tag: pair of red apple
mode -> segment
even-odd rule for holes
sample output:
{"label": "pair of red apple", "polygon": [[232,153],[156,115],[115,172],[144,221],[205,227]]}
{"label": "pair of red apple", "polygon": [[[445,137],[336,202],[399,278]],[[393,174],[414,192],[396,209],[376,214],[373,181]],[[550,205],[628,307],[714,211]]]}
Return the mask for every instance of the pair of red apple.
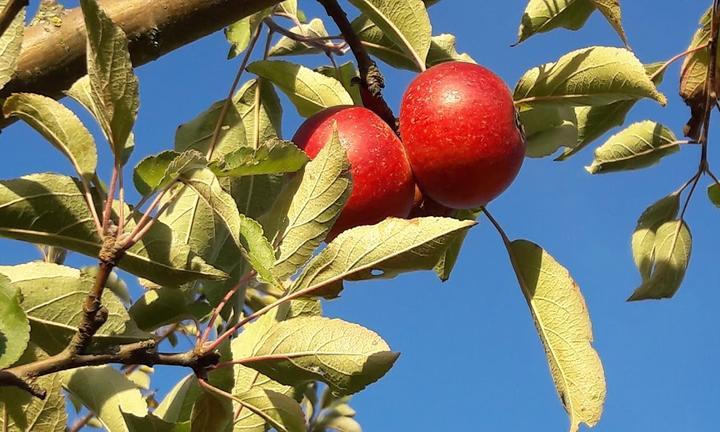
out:
{"label": "pair of red apple", "polygon": [[[316,114],[305,121],[292,140],[313,159],[331,138],[336,124],[339,139],[346,149],[353,179],[353,192],[327,239],[332,239],[341,232],[356,226],[374,224],[388,217],[407,217],[411,214],[429,216],[447,216],[455,209],[477,208],[485,205],[504,191],[516,177],[525,155],[525,140],[519,124],[510,91],[499,77],[484,67],[472,63],[448,62],[434,67],[420,74],[410,85],[403,98],[399,117],[401,141],[387,124],[371,111],[363,107],[345,106],[332,107]],[[421,193],[416,194],[416,183]]]}

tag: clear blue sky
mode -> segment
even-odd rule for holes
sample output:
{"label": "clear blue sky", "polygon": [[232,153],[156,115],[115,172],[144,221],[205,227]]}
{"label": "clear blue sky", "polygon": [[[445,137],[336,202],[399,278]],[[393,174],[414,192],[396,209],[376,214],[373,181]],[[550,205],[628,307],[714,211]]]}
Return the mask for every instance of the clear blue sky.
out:
{"label": "clear blue sky", "polygon": [[[672,301],[629,303],[624,301],[640,281],[631,259],[629,240],[638,215],[650,204],[678,187],[694,173],[699,149],[690,146],[652,168],[641,171],[592,177],[582,169],[593,158],[589,149],[565,163],[542,160],[527,160],[516,183],[490,207],[512,238],[528,238],[542,245],[571,271],[585,295],[594,325],[595,345],[604,361],[609,391],[603,419],[596,430],[648,432],[717,431],[714,413],[720,405],[720,378],[716,372],[720,351],[716,306],[720,301],[720,274],[714,242],[720,237],[720,210],[711,207],[702,187],[686,216],[694,236],[693,255],[688,274],[678,295]],[[451,281],[441,285],[432,274],[409,274],[388,282],[349,284],[341,299],[326,304],[326,314],[362,324],[380,333],[402,356],[387,377],[355,398],[353,403],[365,431],[565,431],[568,421],[553,387],[542,347],[500,241],[485,221],[471,232]],[[592,45],[619,45],[619,39],[597,13],[580,32],[559,31],[534,37],[516,48],[511,48],[525,1],[444,1],[430,10],[435,33],[455,32],[460,48],[503,77],[511,87],[527,68],[556,59],[567,51]],[[172,147],[175,128],[225,95],[238,63],[225,61],[227,47],[221,32],[138,69],[142,101],[136,130],[137,144],[131,166],[144,156]],[[623,2],[625,27],[636,54],[645,62],[660,61],[684,50],[708,1],[665,2],[635,0]],[[10,178],[35,172],[56,171],[70,173],[68,167],[39,136],[23,125],[15,125],[0,136],[3,147],[2,178]],[[669,70],[662,88],[671,103],[664,109],[649,101],[639,103],[629,118],[634,121],[653,119],[668,125],[680,135],[689,113],[677,95],[678,67]],[[0,239],[0,263],[20,263],[37,257],[32,247]],[[412,74],[384,69],[387,83],[386,97],[395,109]],[[712,128],[709,159],[720,167],[720,129]],[[292,106],[286,103],[284,130],[289,137],[301,120]],[[179,372],[160,368],[154,385],[163,392]],[[312,16],[321,14],[313,1],[303,0],[300,5]],[[69,262],[78,265],[89,261],[74,256]]]}

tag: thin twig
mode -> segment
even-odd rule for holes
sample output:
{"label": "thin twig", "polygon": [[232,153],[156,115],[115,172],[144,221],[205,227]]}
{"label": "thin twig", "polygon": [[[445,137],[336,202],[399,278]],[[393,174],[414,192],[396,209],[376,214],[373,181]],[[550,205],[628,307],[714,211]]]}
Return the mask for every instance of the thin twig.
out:
{"label": "thin twig", "polygon": [[276,32],[293,40],[327,52],[332,52],[340,55],[344,54],[348,44],[345,42],[338,44],[332,43],[332,40],[337,39],[337,37],[327,36],[328,37],[319,36],[315,37],[302,35],[294,32],[283,27],[270,18],[266,18],[264,22],[269,28]]}
{"label": "thin twig", "polygon": [[327,13],[336,24],[357,60],[360,77],[361,94],[365,107],[373,111],[382,119],[397,133],[399,131],[396,117],[382,95],[382,90],[384,86],[384,79],[377,65],[368,54],[361,40],[354,30],[346,14],[336,0],[318,0],[324,7]]}
{"label": "thin twig", "polygon": [[87,414],[73,423],[71,427],[68,428],[68,432],[78,432],[90,422],[95,416],[96,415],[92,412],[88,412]]}

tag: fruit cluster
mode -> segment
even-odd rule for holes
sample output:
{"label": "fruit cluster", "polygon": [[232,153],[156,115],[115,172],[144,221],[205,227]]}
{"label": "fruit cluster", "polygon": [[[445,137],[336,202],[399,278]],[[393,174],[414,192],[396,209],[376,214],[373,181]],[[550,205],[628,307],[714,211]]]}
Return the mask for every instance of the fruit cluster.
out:
{"label": "fruit cluster", "polygon": [[448,62],[429,69],[416,77],[403,96],[399,119],[400,139],[386,123],[371,111],[363,107],[341,106],[330,108],[316,114],[303,123],[292,140],[313,159],[331,138],[335,126],[340,141],[346,149],[353,179],[353,192],[327,239],[331,239],[341,232],[356,226],[374,224],[388,217],[449,216],[456,209],[472,209],[482,207],[502,193],[513,181],[521,167],[525,152],[525,141],[509,89],[500,78],[488,69],[472,63]]}

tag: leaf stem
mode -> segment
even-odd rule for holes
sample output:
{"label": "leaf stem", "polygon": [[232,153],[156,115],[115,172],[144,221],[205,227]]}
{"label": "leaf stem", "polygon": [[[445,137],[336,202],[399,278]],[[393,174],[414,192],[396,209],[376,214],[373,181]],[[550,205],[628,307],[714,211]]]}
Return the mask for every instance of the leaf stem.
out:
{"label": "leaf stem", "polygon": [[218,120],[213,131],[212,137],[206,154],[207,160],[211,159],[213,153],[217,145],[225,118],[232,102],[232,98],[238,86],[243,73],[246,68],[252,53],[260,36],[262,26],[259,25],[253,36],[233,81],[227,96],[219,114]]}
{"label": "leaf stem", "polygon": [[706,43],[685,51],[674,56],[667,61],[656,71],[649,78],[654,81],[657,77],[661,74],[671,65],[678,60],[683,58],[686,56],[702,50],[708,48],[709,44],[710,43]]}
{"label": "leaf stem", "polygon": [[214,309],[208,324],[201,337],[197,342],[196,347],[202,347],[208,339],[216,320],[224,308],[236,293],[250,281],[257,273],[253,270],[242,276],[239,280],[226,294],[220,302]]}
{"label": "leaf stem", "polygon": [[119,165],[115,164],[113,168],[109,189],[107,195],[103,213],[102,226],[104,235],[110,234],[110,225],[112,209],[112,205],[113,203],[117,185],[120,169]]}

